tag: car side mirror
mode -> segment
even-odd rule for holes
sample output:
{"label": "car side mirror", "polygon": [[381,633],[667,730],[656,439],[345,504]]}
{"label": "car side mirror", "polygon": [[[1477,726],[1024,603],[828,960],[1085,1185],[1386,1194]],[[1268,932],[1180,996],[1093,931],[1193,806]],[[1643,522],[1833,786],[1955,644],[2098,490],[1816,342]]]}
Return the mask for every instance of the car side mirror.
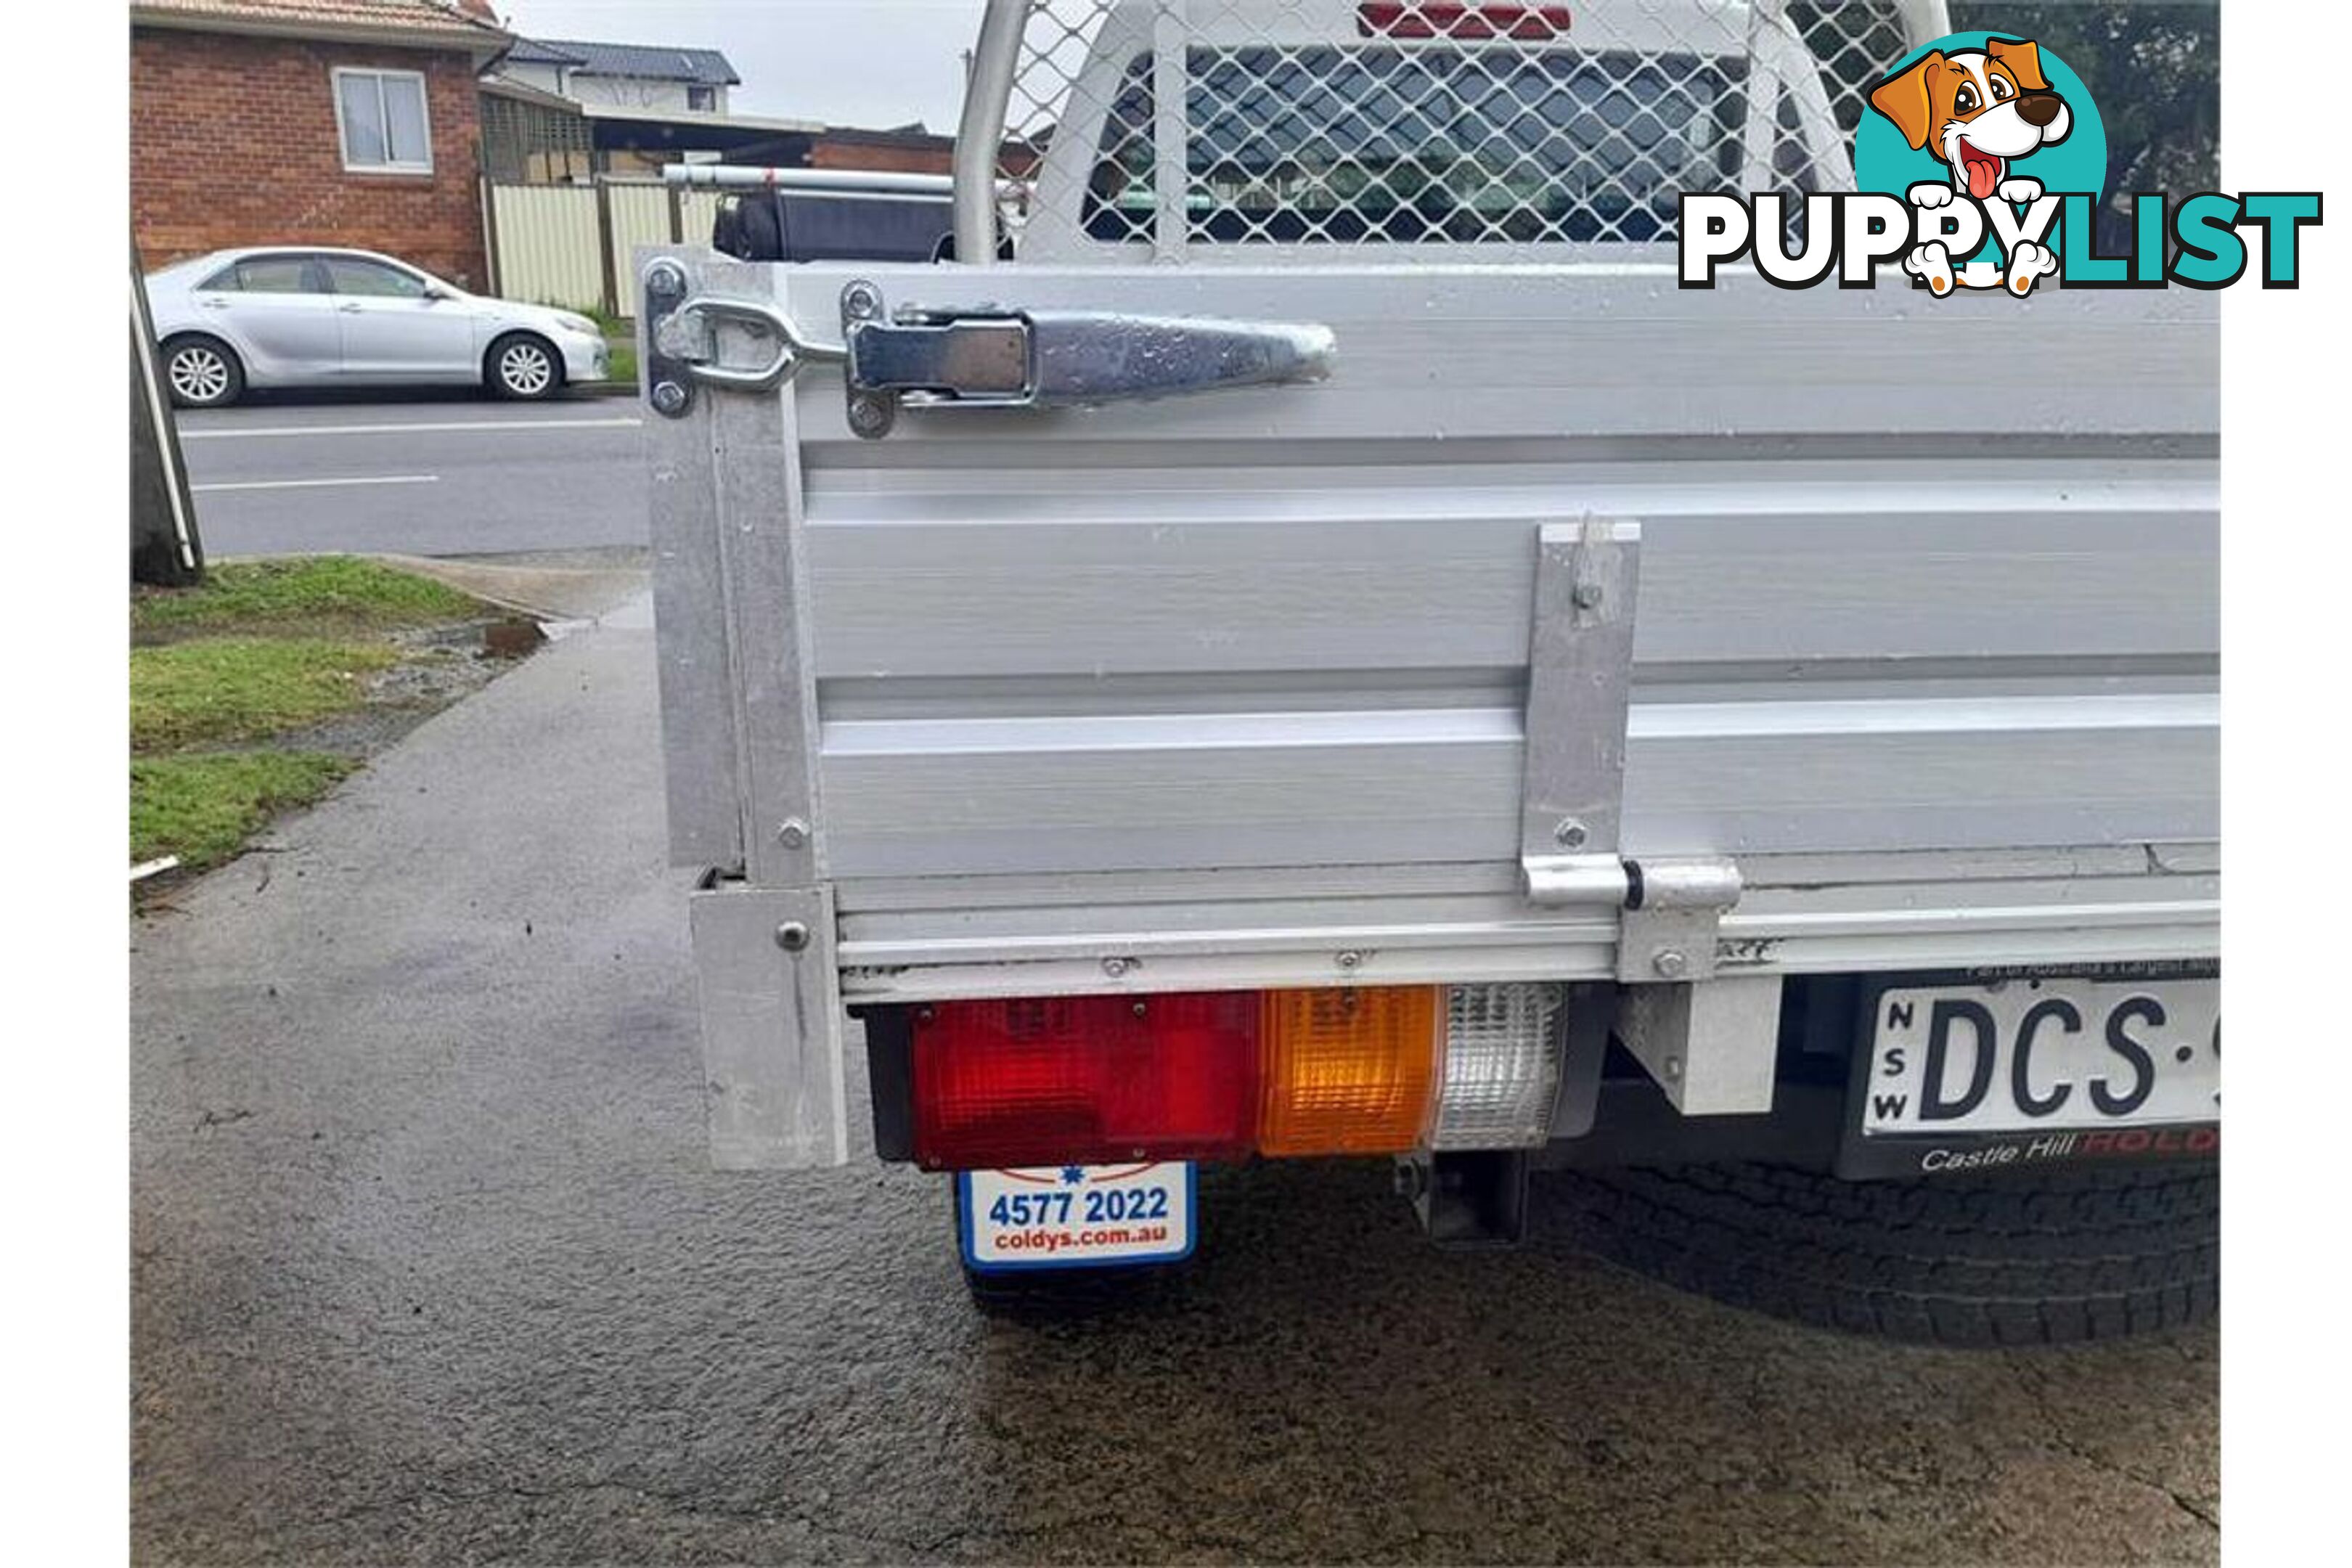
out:
{"label": "car side mirror", "polygon": [[457,296],[454,290],[438,284],[428,284],[425,289],[424,297],[428,303],[445,301],[456,299]]}

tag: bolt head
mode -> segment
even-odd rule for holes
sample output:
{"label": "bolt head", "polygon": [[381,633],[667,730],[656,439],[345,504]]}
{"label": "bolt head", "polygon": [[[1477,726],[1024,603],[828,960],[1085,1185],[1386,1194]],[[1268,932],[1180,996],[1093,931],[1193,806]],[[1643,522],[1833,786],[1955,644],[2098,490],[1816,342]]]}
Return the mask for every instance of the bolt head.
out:
{"label": "bolt head", "polygon": [[811,932],[806,923],[795,921],[783,922],[778,926],[774,934],[777,946],[789,952],[800,952],[809,945]]}
{"label": "bolt head", "polygon": [[1341,952],[1336,955],[1336,963],[1342,970],[1354,970],[1362,963],[1362,953],[1351,950]]}
{"label": "bolt head", "polygon": [[1104,958],[1101,964],[1104,973],[1109,977],[1116,978],[1125,975],[1129,967],[1129,963],[1127,959],[1116,956]]}
{"label": "bolt head", "polygon": [[1574,588],[1572,596],[1574,604],[1580,608],[1591,609],[1598,607],[1604,600],[1604,591],[1598,584],[1580,584]]}
{"label": "bolt head", "polygon": [[1679,1057],[1667,1057],[1664,1064],[1664,1076],[1670,1080],[1679,1080],[1682,1075],[1683,1067]]}
{"label": "bolt head", "polygon": [[854,432],[864,437],[877,437],[887,432],[892,421],[889,405],[881,399],[868,395],[860,395],[851,398],[847,410],[847,419]]}
{"label": "bolt head", "polygon": [[790,819],[779,826],[776,837],[782,846],[788,848],[799,848],[808,842],[808,829],[806,824],[797,819]]}
{"label": "bolt head", "polygon": [[1668,949],[1658,952],[1654,959],[1654,969],[1661,975],[1671,979],[1684,974],[1688,967],[1688,962],[1685,954],[1678,950]]}
{"label": "bolt head", "polygon": [[843,308],[846,315],[860,320],[869,320],[878,315],[881,306],[879,290],[870,282],[859,281],[847,286],[843,297]]}
{"label": "bolt head", "polygon": [[1580,847],[1589,841],[1589,829],[1580,821],[1573,818],[1565,818],[1557,825],[1554,833],[1555,840],[1565,847],[1572,849]]}
{"label": "bolt head", "polygon": [[667,416],[675,416],[684,411],[688,402],[688,395],[685,388],[677,383],[664,380],[652,388],[651,399],[656,410]]}

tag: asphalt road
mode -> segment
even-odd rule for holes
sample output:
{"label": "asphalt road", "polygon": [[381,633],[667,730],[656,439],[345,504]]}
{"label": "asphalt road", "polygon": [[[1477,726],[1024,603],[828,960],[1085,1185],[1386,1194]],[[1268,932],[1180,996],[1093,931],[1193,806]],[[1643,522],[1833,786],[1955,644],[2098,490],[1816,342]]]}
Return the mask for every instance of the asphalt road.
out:
{"label": "asphalt road", "polygon": [[841,1171],[744,1176],[707,1168],[684,914],[688,875],[665,867],[649,636],[644,608],[567,639],[423,727],[320,808],[137,922],[133,964],[133,1547],[142,1563],[1019,1560],[1971,1563],[2217,1561],[2217,1338],[2211,1331],[2083,1350],[1995,1355],[1895,1348],[1745,1315],[1624,1274],[1582,1255],[1556,1215],[1513,1254],[1432,1252],[1376,1163],[1275,1163],[1204,1178],[1202,1245],[1186,1293],[1153,1311],[1042,1329],[978,1318],[961,1296],[943,1180],[858,1158]]}
{"label": "asphalt road", "polygon": [[635,397],[577,396],[533,405],[489,403],[469,395],[436,393],[366,400],[286,395],[226,410],[182,412],[180,428],[205,548],[213,557],[321,550],[459,555],[646,545],[648,479],[642,451],[642,406]]}

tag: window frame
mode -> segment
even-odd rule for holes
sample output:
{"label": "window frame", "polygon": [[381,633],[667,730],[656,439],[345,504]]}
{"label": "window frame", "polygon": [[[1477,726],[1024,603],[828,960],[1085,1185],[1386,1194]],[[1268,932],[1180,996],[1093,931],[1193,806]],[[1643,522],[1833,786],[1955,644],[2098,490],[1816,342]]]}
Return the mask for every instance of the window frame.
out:
{"label": "window frame", "polygon": [[[421,300],[433,299],[436,280],[421,270],[405,266],[393,258],[335,252],[320,252],[313,259],[327,292],[342,299],[367,300]],[[334,268],[339,264],[362,268],[375,268],[415,282],[417,290],[414,294],[345,290],[338,283]]]}
{"label": "window frame", "polygon": [[[194,286],[194,291],[233,294],[242,297],[263,298],[331,294],[331,281],[316,252],[289,250],[260,252],[242,256],[215,269]],[[293,290],[258,290],[245,289],[241,269],[257,262],[294,261],[301,265],[306,288]],[[223,279],[232,279],[226,287]]]}
{"label": "window frame", "polygon": [[[331,68],[331,95],[333,101],[341,165],[345,173],[373,175],[430,175],[435,173],[433,138],[430,118],[429,84],[424,71],[394,68],[337,66]],[[352,161],[343,89],[345,79],[367,77],[376,80],[380,126],[388,159],[383,163],[358,163]],[[415,82],[418,95],[425,155],[422,163],[390,161],[393,145],[388,105],[383,85],[387,79],[399,79]]]}
{"label": "window frame", "polygon": [[[716,87],[707,84],[688,84],[687,88],[687,109],[688,112],[719,113]],[[703,101],[697,103],[698,94]]]}

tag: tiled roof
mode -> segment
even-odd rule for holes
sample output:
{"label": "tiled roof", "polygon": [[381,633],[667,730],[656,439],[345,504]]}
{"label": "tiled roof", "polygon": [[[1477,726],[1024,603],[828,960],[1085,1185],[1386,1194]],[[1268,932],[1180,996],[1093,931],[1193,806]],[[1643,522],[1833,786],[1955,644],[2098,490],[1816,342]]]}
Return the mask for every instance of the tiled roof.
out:
{"label": "tiled roof", "polygon": [[[699,85],[740,85],[741,79],[725,56],[718,50],[562,39],[524,40],[543,50],[559,52],[569,59],[558,62],[546,56],[535,57],[551,63],[569,63],[584,74],[688,82]],[[511,58],[523,58],[520,43]]]}
{"label": "tiled roof", "polygon": [[583,63],[581,57],[552,46],[543,41],[518,37],[505,57],[509,63],[565,65],[575,66]]}
{"label": "tiled roof", "polygon": [[399,36],[480,48],[499,47],[509,35],[442,0],[132,0],[131,22],[290,34]]}

